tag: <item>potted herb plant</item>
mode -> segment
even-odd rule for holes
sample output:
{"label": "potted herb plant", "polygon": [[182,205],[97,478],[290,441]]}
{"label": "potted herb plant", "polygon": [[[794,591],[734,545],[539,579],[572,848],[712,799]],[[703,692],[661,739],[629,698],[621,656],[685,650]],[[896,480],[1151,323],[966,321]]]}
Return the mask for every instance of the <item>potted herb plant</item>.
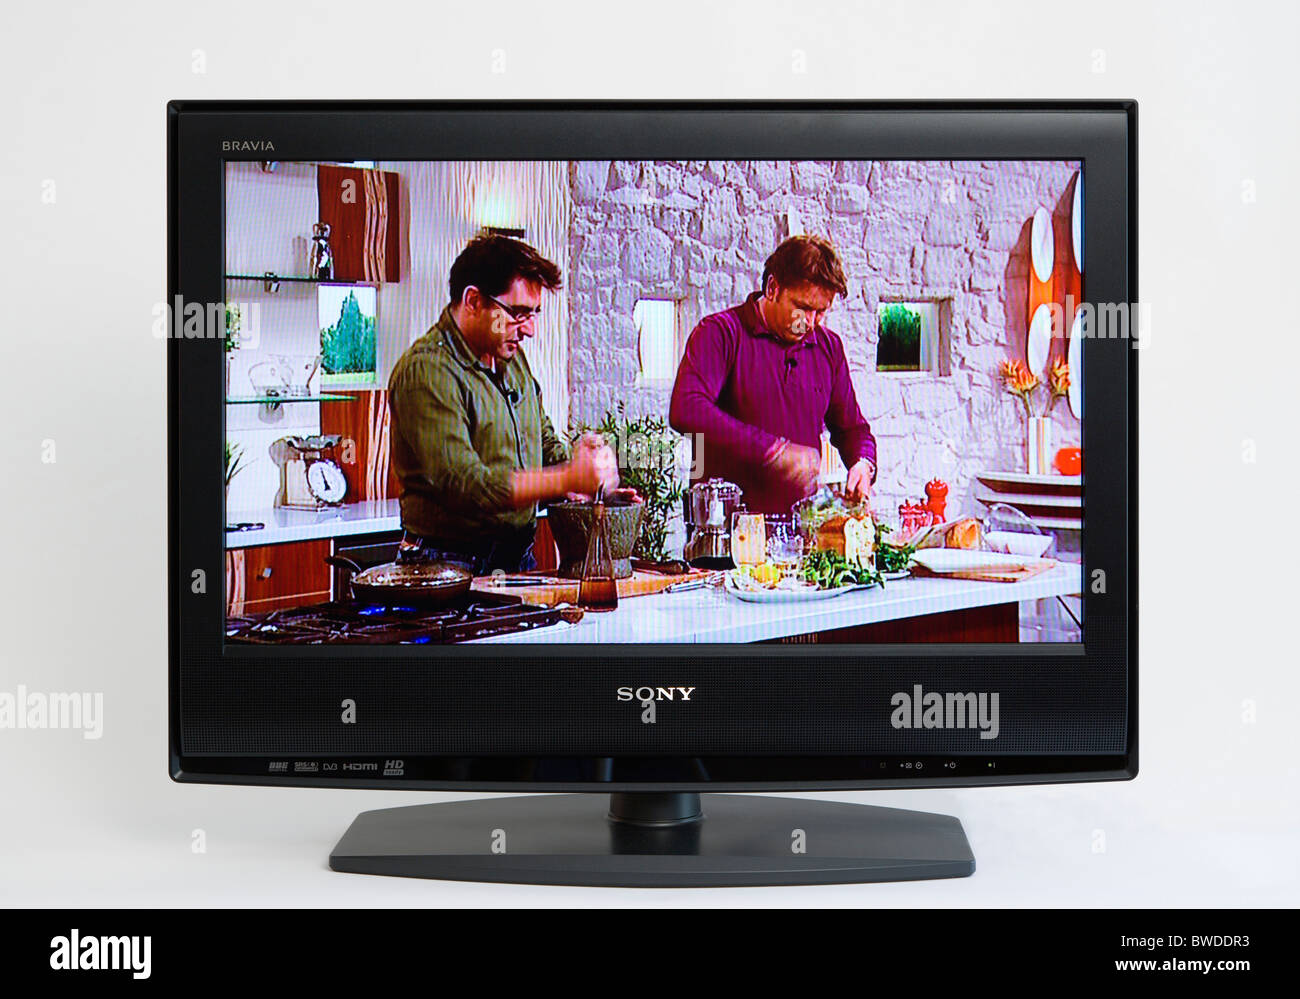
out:
{"label": "potted herb plant", "polygon": [[677,471],[677,447],[682,439],[661,416],[646,415],[628,418],[624,401],[620,401],[615,408],[607,411],[597,426],[577,425],[570,434],[571,444],[586,432],[599,433],[615,451],[618,460],[621,485],[634,488],[643,500],[639,529],[631,556],[650,561],[668,561],[671,557],[666,547],[670,520],[680,506],[685,490]]}
{"label": "potted herb plant", "polygon": [[224,477],[225,499],[228,506],[228,495],[231,482],[235,475],[245,467],[243,450],[240,445],[227,440],[225,444],[225,466]]}
{"label": "potted herb plant", "polygon": [[229,398],[231,376],[232,358],[233,352],[241,347],[239,334],[242,326],[242,314],[238,304],[227,302],[225,306],[225,334],[223,339],[225,356],[225,394]]}

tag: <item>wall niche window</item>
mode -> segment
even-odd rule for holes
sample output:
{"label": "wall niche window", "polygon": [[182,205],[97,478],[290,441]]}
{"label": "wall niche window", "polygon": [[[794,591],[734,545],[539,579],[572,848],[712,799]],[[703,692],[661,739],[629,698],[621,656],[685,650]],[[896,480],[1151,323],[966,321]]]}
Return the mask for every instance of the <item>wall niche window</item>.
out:
{"label": "wall niche window", "polygon": [[883,373],[949,375],[951,371],[949,337],[951,303],[950,299],[881,301],[877,310],[878,334],[876,370]]}
{"label": "wall niche window", "polygon": [[638,351],[640,366],[639,379],[643,382],[670,382],[675,379],[681,352],[681,347],[678,332],[678,302],[672,299],[640,299],[634,304],[633,317],[638,333]]}

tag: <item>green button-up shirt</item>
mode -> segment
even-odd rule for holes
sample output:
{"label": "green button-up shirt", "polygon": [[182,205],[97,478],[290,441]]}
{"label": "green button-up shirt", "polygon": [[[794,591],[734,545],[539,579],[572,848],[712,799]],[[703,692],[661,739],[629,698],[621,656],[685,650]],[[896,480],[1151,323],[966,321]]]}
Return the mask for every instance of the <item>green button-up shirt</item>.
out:
{"label": "green button-up shirt", "polygon": [[511,506],[510,473],[567,461],[568,453],[544,411],[540,388],[521,349],[509,362],[497,360],[495,373],[474,356],[447,307],[436,324],[398,359],[389,379],[389,404],[391,415],[391,465],[400,484],[401,519],[405,529],[453,550],[475,550],[497,539],[529,530],[535,526],[536,504],[518,510]]}

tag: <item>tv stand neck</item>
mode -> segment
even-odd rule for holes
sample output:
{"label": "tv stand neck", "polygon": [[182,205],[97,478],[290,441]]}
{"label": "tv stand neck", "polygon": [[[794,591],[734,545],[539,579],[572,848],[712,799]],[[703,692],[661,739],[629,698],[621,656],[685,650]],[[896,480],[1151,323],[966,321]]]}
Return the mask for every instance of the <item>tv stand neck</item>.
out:
{"label": "tv stand neck", "polygon": [[689,792],[629,792],[631,793],[611,793],[607,817],[610,822],[643,827],[660,828],[700,822],[704,817],[699,793]]}

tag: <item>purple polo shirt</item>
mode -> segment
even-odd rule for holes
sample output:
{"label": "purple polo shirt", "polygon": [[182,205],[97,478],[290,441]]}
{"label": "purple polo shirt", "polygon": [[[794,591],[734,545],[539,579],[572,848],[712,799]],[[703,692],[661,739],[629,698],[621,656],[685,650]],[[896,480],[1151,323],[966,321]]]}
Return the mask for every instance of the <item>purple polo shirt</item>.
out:
{"label": "purple polo shirt", "polygon": [[689,337],[673,388],[669,418],[671,426],[681,433],[696,435],[697,463],[703,446],[702,476],[727,478],[741,487],[749,510],[767,513],[786,513],[803,495],[762,466],[765,455],[780,436],[798,444],[819,448],[823,427],[829,428],[832,442],[848,468],[865,456],[876,466],[876,442],[858,406],[840,336],[821,325],[800,343],[787,345],[766,328],[757,305],[757,291],[741,305],[705,317]]}

